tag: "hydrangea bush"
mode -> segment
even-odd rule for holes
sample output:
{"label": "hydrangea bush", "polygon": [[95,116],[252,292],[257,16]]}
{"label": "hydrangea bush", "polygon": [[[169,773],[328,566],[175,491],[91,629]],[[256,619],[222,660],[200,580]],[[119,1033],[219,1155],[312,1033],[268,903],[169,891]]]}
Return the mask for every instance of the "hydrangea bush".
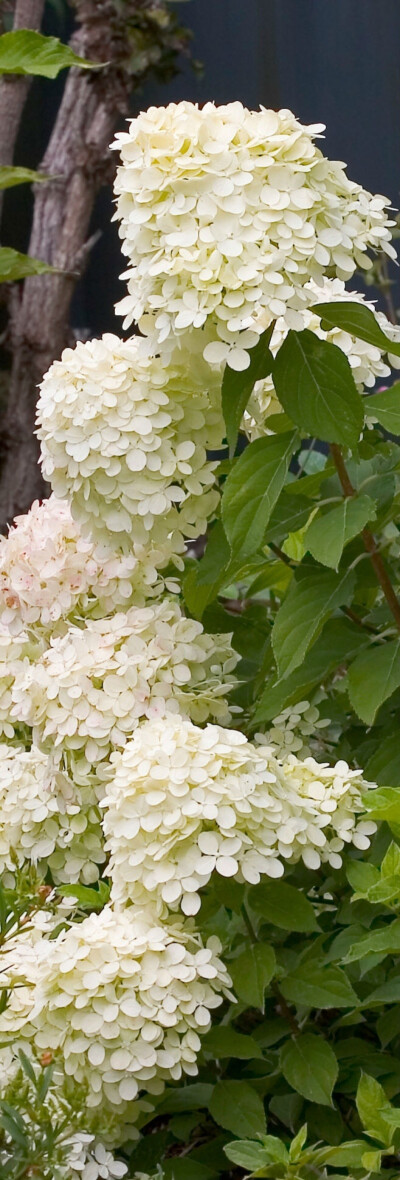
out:
{"label": "hydrangea bush", "polygon": [[205,1180],[250,1174],[290,1180],[397,1176],[400,1159],[399,981],[400,829],[400,757],[396,728],[400,697],[400,453],[400,388],[391,376],[400,363],[400,328],[344,284],[383,250],[393,258],[388,202],[348,180],[344,165],[327,160],[315,142],[323,128],[302,126],[291,113],[183,103],[142,113],[119,138],[116,215],[128,264],[126,294],[118,307],[130,338],[108,335],[66,350],[44,377],[37,412],[43,471],[52,488],[49,499],[16,520],[0,543],[0,1163],[5,1180],[112,1180],[124,1177]]}

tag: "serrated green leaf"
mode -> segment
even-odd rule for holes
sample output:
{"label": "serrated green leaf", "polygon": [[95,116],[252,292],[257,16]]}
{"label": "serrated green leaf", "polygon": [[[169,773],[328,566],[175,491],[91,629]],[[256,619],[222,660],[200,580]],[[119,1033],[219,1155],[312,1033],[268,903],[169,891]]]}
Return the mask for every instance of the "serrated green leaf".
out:
{"label": "serrated green leaf", "polygon": [[318,337],[307,329],[301,332],[289,331],[277,355],[273,369],[273,380],[278,397],[285,411],[296,425],[300,427],[303,433],[329,442],[340,443],[351,447],[357,444],[364,421],[364,412],[362,400],[357,390],[349,363],[343,352],[335,345]]}
{"label": "serrated green leaf", "polygon": [[269,347],[274,327],[274,322],[264,332],[259,339],[258,343],[249,351],[250,365],[246,370],[239,372],[232,369],[227,365],[225,366],[222,383],[222,408],[226,429],[227,438],[231,455],[234,453],[241,421],[253,389],[256,382],[270,376],[274,359]]}
{"label": "serrated green leaf", "polygon": [[323,571],[316,567],[301,567],[297,572],[289,587],[286,597],[277,615],[272,631],[272,643],[280,677],[286,678],[302,663],[306,654],[319,635],[324,624],[336,608],[346,603],[352,596],[355,583],[355,573],[349,570],[338,574]]}
{"label": "serrated green leaf", "polygon": [[271,946],[260,943],[249,948],[230,963],[229,967],[234,989],[239,998],[252,1007],[264,1009],[264,992],[274,975],[276,968],[275,954]]}
{"label": "serrated green leaf", "polygon": [[36,183],[45,182],[50,179],[46,174],[35,171],[31,169],[17,166],[0,166],[0,191],[26,183]]}
{"label": "serrated green leaf", "polygon": [[369,643],[369,638],[366,632],[356,628],[345,620],[334,619],[327,622],[322,632],[299,667],[287,677],[268,683],[257,704],[255,722],[274,719],[286,707],[308,698],[310,691],[318,684],[325,683],[334,669],[353,657],[360,649]]}
{"label": "serrated green leaf", "polygon": [[231,549],[233,558],[243,558],[255,552],[263,542],[270,515],[283,486],[296,442],[296,434],[291,432],[276,436],[270,436],[257,440],[248,446],[236,462],[225,483],[222,498],[222,520]]}
{"label": "serrated green leaf", "polygon": [[157,1114],[172,1113],[179,1113],[187,1111],[200,1110],[208,1107],[213,1090],[212,1084],[204,1083],[193,1083],[179,1088],[166,1090],[157,1103]]}
{"label": "serrated green leaf", "polygon": [[393,694],[400,684],[400,640],[396,639],[380,645],[371,645],[360,653],[350,667],[348,673],[348,686],[350,701],[357,715],[368,725],[373,725],[380,706]]}
{"label": "serrated green leaf", "polygon": [[400,356],[400,344],[390,340],[381,329],[372,310],[360,302],[352,302],[347,301],[334,301],[327,303],[318,303],[311,308],[323,321],[323,326],[326,330],[336,326],[357,339],[361,339],[390,354]]}
{"label": "serrated green leaf", "polygon": [[348,963],[359,961],[368,956],[373,955],[378,955],[383,958],[388,954],[398,954],[400,951],[400,919],[396,919],[383,927],[370,931],[354,942],[346,954],[344,961]]}
{"label": "serrated green leaf", "polygon": [[389,432],[397,435],[400,434],[400,382],[396,382],[390,389],[383,391],[368,398],[366,402],[366,412],[376,418],[383,427]]}
{"label": "serrated green leaf", "polygon": [[91,62],[75,54],[69,46],[62,44],[58,38],[47,36],[33,30],[21,28],[4,34],[0,37],[0,74],[29,75],[37,75],[48,78],[54,79],[62,69],[77,66],[83,69],[99,68],[99,64]]}
{"label": "serrated green leaf", "polygon": [[205,1051],[213,1054],[216,1059],[233,1057],[239,1060],[249,1060],[253,1058],[262,1058],[263,1054],[259,1044],[253,1037],[238,1032],[230,1025],[219,1025],[210,1029],[202,1039],[202,1047]]}
{"label": "serrated green leaf", "polygon": [[400,791],[394,787],[383,787],[372,791],[365,792],[363,798],[363,803],[371,818],[391,824],[400,824]]}
{"label": "serrated green leaf", "polygon": [[351,985],[344,971],[340,968],[333,964],[316,964],[315,961],[305,959],[281,981],[280,987],[283,994],[288,1001],[309,1007],[322,1009],[339,1008],[351,1008],[358,1005],[358,998]]}
{"label": "serrated green leaf", "polygon": [[9,247],[0,247],[0,283],[4,282],[17,281],[32,275],[38,275],[46,273],[56,273],[55,268],[42,261],[21,253]]}
{"label": "serrated green leaf", "polygon": [[250,888],[249,897],[251,908],[265,920],[276,926],[290,931],[309,932],[316,932],[319,928],[315,916],[312,904],[304,894],[293,886],[281,881],[263,881],[258,885]]}
{"label": "serrated green leaf", "polygon": [[305,534],[305,543],[315,560],[328,567],[337,570],[341,559],[344,547],[356,536],[357,536],[368,522],[376,518],[376,509],[373,500],[367,495],[345,498],[340,504],[321,514],[314,517]]}
{"label": "serrated green leaf", "polygon": [[[400,787],[400,746],[397,733],[393,733],[380,740],[376,750],[366,763],[364,771],[364,777],[371,782],[375,782],[383,786],[390,785],[396,787]],[[399,812],[399,823],[400,821],[400,810]]]}
{"label": "serrated green leaf", "polygon": [[377,1080],[366,1073],[362,1073],[357,1090],[356,1099],[357,1110],[362,1124],[366,1131],[386,1145],[390,1145],[392,1141],[392,1130],[387,1121],[387,1115],[391,1113],[392,1109],[383,1088]]}
{"label": "serrated green leaf", "polygon": [[210,1113],[217,1124],[241,1138],[253,1137],[266,1131],[266,1122],[263,1102],[255,1090],[246,1081],[226,1080],[217,1083],[213,1090],[209,1106]]}
{"label": "serrated green leaf", "polygon": [[305,1034],[287,1042],[282,1048],[280,1056],[280,1067],[287,1082],[306,1099],[317,1104],[330,1106],[332,1102],[332,1093],[338,1074],[338,1064],[332,1048],[323,1038],[312,1034]]}
{"label": "serrated green leaf", "polygon": [[233,1140],[232,1142],[225,1145],[224,1150],[229,1160],[249,1173],[252,1173],[264,1167],[270,1158],[263,1147],[261,1141],[247,1140]]}

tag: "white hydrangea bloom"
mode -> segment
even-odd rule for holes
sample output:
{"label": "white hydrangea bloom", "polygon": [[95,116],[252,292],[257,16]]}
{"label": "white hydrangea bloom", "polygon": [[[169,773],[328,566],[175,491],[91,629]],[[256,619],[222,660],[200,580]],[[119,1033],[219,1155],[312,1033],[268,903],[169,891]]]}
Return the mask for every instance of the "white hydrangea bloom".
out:
{"label": "white hydrangea bloom", "polygon": [[276,878],[283,874],[283,861],[302,861],[313,869],[325,860],[337,868],[345,841],[364,848],[375,825],[367,821],[358,823],[358,815],[364,810],[361,795],[363,780],[342,761],[333,767],[321,765],[309,758],[302,762],[291,753],[281,762],[272,746],[254,746],[239,732],[209,725],[203,730],[180,716],[142,724],[121,755],[114,755],[115,771],[102,802],[112,882],[112,898],[119,903],[129,900],[141,905],[150,898],[163,914],[166,908],[180,905],[186,914],[196,913],[200,906],[199,889],[208,882],[213,871],[257,884],[262,873]]}
{"label": "white hydrangea bloom", "polygon": [[299,757],[303,759],[315,752],[315,747],[318,742],[320,732],[331,724],[329,719],[321,718],[317,707],[308,701],[301,701],[293,705],[289,706],[273,719],[270,727],[265,734],[255,734],[255,742],[259,741],[261,745],[270,744],[274,747],[277,756],[281,761],[288,753],[294,753]]}
{"label": "white hydrangea bloom", "polygon": [[[178,349],[159,357],[151,354],[147,342],[136,336],[125,342],[110,334],[65,350],[60,361],[55,361],[42,382],[38,413],[44,475],[58,497],[70,500],[72,513],[84,531],[100,541],[131,548],[132,544],[151,547],[154,564],[163,564],[183,549],[182,536],[200,536],[218,503],[218,493],[214,486],[216,462],[207,461],[206,449],[220,448],[225,432],[220,405],[220,375],[214,375],[199,355],[194,365],[192,354]],[[161,562],[155,554],[161,549]]]}
{"label": "white hydrangea bloom", "polygon": [[210,316],[215,323],[218,340],[206,347],[205,356],[209,361],[225,360],[236,369],[248,367],[248,351],[271,320],[285,314],[287,308],[301,306],[304,286],[310,278],[318,279],[330,269],[342,280],[350,279],[357,266],[370,266],[365,250],[381,248],[394,257],[385,197],[373,196],[347,178],[343,163],[328,161],[313,142],[324,126],[303,126],[289,110],[247,110],[239,101],[220,106],[183,102],[146,110],[131,122],[129,130],[118,135],[114,146],[120,151],[122,164],[116,176],[117,209],[123,250],[133,266],[127,273],[128,293],[117,308],[125,315],[124,327],[136,319],[144,332],[154,331],[159,342],[205,324]]}
{"label": "white hydrangea bloom", "polygon": [[99,866],[105,859],[99,813],[92,800],[84,800],[82,793],[70,779],[57,768],[53,759],[34,747],[29,752],[0,743],[0,873],[12,872],[26,860],[36,864],[48,865],[55,881],[77,882],[80,878],[87,884],[96,880],[99,874]]}
{"label": "white hydrangea bloom", "polygon": [[157,575],[156,565],[164,554],[137,546],[134,554],[112,553],[83,536],[77,523],[73,520],[69,504],[52,496],[40,504],[36,501],[26,515],[17,518],[7,537],[0,538],[0,622],[15,636],[28,627],[31,634],[53,634],[58,623],[72,614],[108,613],[112,607],[125,607],[133,599],[143,605],[147,597],[160,593],[165,583]]}
{"label": "white hydrangea bloom", "polygon": [[[134,907],[115,912],[109,905],[98,914],[92,914],[81,923],[62,931],[56,939],[35,944],[33,951],[36,961],[35,971],[34,1004],[20,1031],[37,1053],[52,1053],[74,1085],[87,1087],[87,1106],[96,1107],[105,1100],[115,1107],[134,1099],[141,1089],[154,1093],[160,1092],[166,1079],[179,1079],[183,1073],[194,1075],[197,1071],[196,1060],[200,1045],[199,1034],[209,1028],[212,1011],[229,992],[230,978],[219,957],[221,948],[218,938],[211,937],[204,947],[199,936],[180,924],[158,925],[152,910],[140,911]],[[9,969],[15,981],[25,973],[19,962]]]}
{"label": "white hydrangea bloom", "polygon": [[[295,313],[291,312],[277,319],[270,345],[273,356],[277,353],[287,335],[289,328],[312,330],[319,338],[335,344],[345,353],[353,372],[354,379],[360,391],[372,388],[377,379],[382,379],[389,375],[391,370],[384,360],[384,354],[381,349],[357,338],[338,328],[333,328],[327,331],[322,330],[320,318],[307,307]],[[390,340],[400,342],[400,327],[390,323],[384,314],[376,310],[374,303],[366,300],[362,294],[348,290],[340,280],[326,280],[319,285],[313,281],[306,283],[304,292],[310,305],[325,302],[345,301],[358,302],[372,310],[380,327]],[[252,441],[268,432],[268,420],[271,416],[282,411],[271,376],[256,384],[249,400],[242,427]],[[388,353],[390,365],[395,368],[400,368],[400,359]]]}
{"label": "white hydrangea bloom", "polygon": [[0,620],[0,740],[6,740],[11,742],[17,740],[21,729],[19,717],[11,717],[14,690],[19,681],[23,680],[32,664],[42,653],[45,647],[44,642],[32,640],[29,634],[25,631],[16,636],[11,635],[8,627]]}
{"label": "white hydrangea bloom", "polygon": [[92,766],[108,757],[111,749],[122,747],[141,720],[181,710],[200,722],[211,716],[229,720],[229,711],[225,697],[234,682],[232,671],[239,658],[231,648],[231,635],[206,635],[200,622],[184,617],[178,602],[166,599],[143,608],[132,607],[125,613],[118,613],[100,620],[88,619],[84,628],[72,625],[63,637],[56,637],[35,665],[29,667],[13,686],[14,703],[11,715],[34,727],[35,740],[47,748],[81,752],[80,773],[84,775]]}
{"label": "white hydrangea bloom", "polygon": [[64,1157],[63,1176],[67,1180],[117,1180],[127,1174],[128,1167],[124,1162],[116,1160],[114,1156],[101,1141],[96,1141],[95,1136],[82,1132],[78,1132],[64,1146]]}

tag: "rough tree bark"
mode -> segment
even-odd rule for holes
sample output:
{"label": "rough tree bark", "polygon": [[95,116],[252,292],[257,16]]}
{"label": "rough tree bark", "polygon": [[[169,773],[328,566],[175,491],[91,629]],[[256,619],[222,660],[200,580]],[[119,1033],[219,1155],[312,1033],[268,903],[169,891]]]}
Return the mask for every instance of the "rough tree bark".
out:
{"label": "rough tree bark", "polygon": [[[129,97],[139,80],[155,69],[158,77],[168,77],[175,73],[177,55],[188,50],[188,34],[165,9],[162,0],[125,0],[122,5],[114,0],[74,0],[79,25],[71,43],[75,51],[89,60],[107,64],[97,72],[70,70],[48,147],[39,168],[54,179],[34,187],[34,212],[29,254],[54,266],[59,273],[26,278],[16,301],[14,285],[9,327],[12,362],[8,407],[0,428],[0,451],[2,462],[0,485],[0,531],[5,532],[15,515],[27,511],[33,500],[47,495],[50,487],[43,481],[38,463],[39,449],[34,433],[37,387],[44,373],[69,340],[69,309],[74,288],[84,266],[91,243],[87,241],[88,228],[97,190],[112,176],[114,165],[107,150],[119,115],[127,113]],[[39,0],[17,0],[17,4],[32,10]],[[135,29],[139,29],[137,54],[135,59]]]}
{"label": "rough tree bark", "polygon": [[[29,77],[13,75],[5,75],[0,80],[0,165],[10,165],[13,160],[14,150],[22,113],[31,81]],[[39,30],[41,25],[45,0],[16,0],[14,12],[13,29],[27,28]],[[0,195],[0,213],[1,211],[1,193]]]}
{"label": "rough tree bark", "polygon": [[33,223],[28,253],[55,266],[60,273],[32,277],[25,280],[19,302],[9,319],[13,360],[10,380],[8,408],[2,426],[0,443],[3,459],[0,486],[0,530],[5,531],[15,515],[26,511],[34,499],[44,497],[48,492],[38,464],[39,448],[34,432],[37,386],[46,370],[68,341],[68,316],[72,293],[85,261],[88,247],[86,236],[96,193],[111,171],[107,150],[118,114],[126,110],[130,87],[118,64],[118,46],[114,44],[114,5],[106,0],[84,0],[78,7],[79,28],[72,41],[76,53],[95,61],[109,61],[113,51],[117,62],[94,74],[74,69],[70,71],[48,146],[40,168],[55,179],[44,185],[35,186]]}

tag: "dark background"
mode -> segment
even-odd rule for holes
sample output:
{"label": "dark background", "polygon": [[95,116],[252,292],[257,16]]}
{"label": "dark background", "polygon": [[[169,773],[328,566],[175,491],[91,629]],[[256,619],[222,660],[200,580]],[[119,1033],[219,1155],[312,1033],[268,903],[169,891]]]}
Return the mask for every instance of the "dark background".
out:
{"label": "dark background", "polygon": [[[239,99],[249,106],[290,107],[303,122],[325,122],[327,127],[324,149],[329,156],[347,161],[349,176],[373,191],[384,192],[397,208],[400,204],[400,0],[190,0],[179,4],[179,19],[193,30],[193,55],[203,63],[203,75],[199,78],[185,62],[181,74],[167,85],[148,85],[132,102],[132,113],[150,105],[185,99],[202,102],[211,99],[219,103]],[[120,320],[114,317],[113,304],[124,292],[118,276],[126,264],[120,257],[116,227],[109,224],[112,208],[111,194],[105,191],[99,197],[92,228],[102,232],[74,301],[72,319],[74,327],[96,335],[106,330],[121,331]],[[18,162],[33,166],[38,163],[50,129],[62,82],[35,83],[18,150]],[[17,188],[9,198],[7,218],[7,243],[25,249],[29,223],[29,197]],[[49,9],[46,32],[55,32],[64,39],[69,34],[65,21]]]}

